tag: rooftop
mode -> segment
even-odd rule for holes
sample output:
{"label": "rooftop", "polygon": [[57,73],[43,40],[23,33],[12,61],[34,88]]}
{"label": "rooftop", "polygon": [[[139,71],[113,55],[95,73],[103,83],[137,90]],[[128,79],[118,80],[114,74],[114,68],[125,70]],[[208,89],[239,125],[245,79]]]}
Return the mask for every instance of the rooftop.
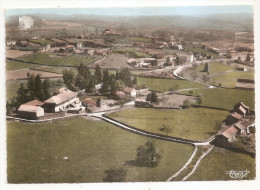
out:
{"label": "rooftop", "polygon": [[56,104],[60,104],[66,101],[71,99],[76,96],[77,96],[77,92],[70,91],[70,90],[66,88],[62,88],[58,90],[60,93],[56,95],[51,97],[45,101],[43,102],[45,103]]}

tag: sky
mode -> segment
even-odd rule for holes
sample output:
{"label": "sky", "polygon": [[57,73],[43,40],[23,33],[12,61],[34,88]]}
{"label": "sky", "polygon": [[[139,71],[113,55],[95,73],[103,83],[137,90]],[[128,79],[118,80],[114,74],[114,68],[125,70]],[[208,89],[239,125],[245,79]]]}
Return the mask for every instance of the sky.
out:
{"label": "sky", "polygon": [[127,16],[140,16],[163,15],[180,15],[184,16],[199,15],[215,14],[230,13],[248,13],[253,14],[253,10],[252,6],[244,5],[238,5],[236,6],[193,6],[171,7],[149,7],[127,8],[73,8],[67,9],[61,8],[51,9],[53,8],[45,9],[12,9],[6,10],[6,16],[19,15],[25,15],[38,13],[43,14],[49,14],[70,15],[83,14],[104,15]]}

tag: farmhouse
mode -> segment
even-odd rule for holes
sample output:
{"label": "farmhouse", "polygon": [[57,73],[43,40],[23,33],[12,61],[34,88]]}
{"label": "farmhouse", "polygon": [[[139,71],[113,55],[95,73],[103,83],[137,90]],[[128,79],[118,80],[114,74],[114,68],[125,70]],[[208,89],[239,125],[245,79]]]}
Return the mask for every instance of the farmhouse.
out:
{"label": "farmhouse", "polygon": [[82,110],[84,109],[80,102],[78,97],[77,96],[77,92],[70,91],[69,89],[65,88],[61,88],[55,93],[57,94],[44,101],[44,107],[46,111],[47,112],[51,112],[51,113],[64,111],[71,110]]}
{"label": "farmhouse", "polygon": [[21,105],[18,110],[18,116],[22,118],[29,119],[36,119],[42,116],[44,116],[44,109],[41,107],[44,103],[40,101],[36,100],[32,100],[34,101],[31,101],[27,103]]}

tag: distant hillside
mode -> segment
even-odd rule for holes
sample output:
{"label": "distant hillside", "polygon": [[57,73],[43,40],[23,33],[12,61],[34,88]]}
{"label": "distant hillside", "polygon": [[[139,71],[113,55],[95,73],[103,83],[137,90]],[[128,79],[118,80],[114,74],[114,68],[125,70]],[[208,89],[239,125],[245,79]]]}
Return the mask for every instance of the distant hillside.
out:
{"label": "distant hillside", "polygon": [[[98,26],[104,26],[104,22],[114,23],[116,25],[124,25],[128,27],[173,27],[196,28],[212,30],[219,30],[242,31],[253,31],[253,15],[249,14],[243,14],[231,13],[229,14],[217,14],[198,16],[137,16],[139,17],[132,16],[124,17],[114,16],[92,15],[83,15],[85,14],[77,15],[55,15],[47,14],[27,15],[32,17],[35,19],[36,23],[40,23],[42,19],[56,21],[68,21],[89,23]],[[13,25],[18,24],[18,16],[11,16],[6,18],[7,24]]]}

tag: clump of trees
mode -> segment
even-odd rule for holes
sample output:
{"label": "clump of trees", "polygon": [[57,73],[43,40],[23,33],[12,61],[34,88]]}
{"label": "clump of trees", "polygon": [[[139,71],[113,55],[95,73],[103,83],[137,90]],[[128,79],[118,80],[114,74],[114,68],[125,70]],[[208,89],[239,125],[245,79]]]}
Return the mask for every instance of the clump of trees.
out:
{"label": "clump of trees", "polygon": [[36,99],[43,101],[49,98],[50,97],[50,93],[49,89],[50,87],[50,83],[49,79],[46,79],[42,81],[40,75],[38,74],[35,76],[33,73],[32,75],[28,74],[27,75],[29,78],[26,84],[22,83],[20,83],[20,86],[17,92],[17,96],[10,100],[12,101],[6,101],[6,109],[8,114],[13,111],[18,109],[18,108],[20,105],[33,100]]}
{"label": "clump of trees", "polygon": [[103,70],[102,70],[98,64],[95,68],[95,73],[91,74],[90,70],[86,65],[82,64],[78,67],[78,73],[76,74],[71,70],[64,70],[63,73],[63,78],[64,82],[67,87],[68,88],[74,91],[79,91],[77,90],[85,89],[85,92],[90,93],[95,92],[95,87],[97,84],[101,84],[101,88],[99,91],[102,95],[107,96],[111,98],[117,98],[116,93],[118,90],[122,90],[123,86],[133,87],[137,82],[136,76],[132,79],[130,71],[128,68],[124,68],[116,72],[116,74],[110,74],[108,70],[107,69]]}
{"label": "clump of trees", "polygon": [[146,100],[147,101],[149,101],[153,103],[157,103],[158,101],[158,96],[157,96],[155,91],[153,91],[147,95]]}
{"label": "clump of trees", "polygon": [[136,165],[140,166],[149,167],[155,167],[159,164],[161,157],[158,150],[156,150],[154,142],[148,141],[144,144],[146,145],[140,145],[137,149],[137,156],[135,160],[136,164]]}

